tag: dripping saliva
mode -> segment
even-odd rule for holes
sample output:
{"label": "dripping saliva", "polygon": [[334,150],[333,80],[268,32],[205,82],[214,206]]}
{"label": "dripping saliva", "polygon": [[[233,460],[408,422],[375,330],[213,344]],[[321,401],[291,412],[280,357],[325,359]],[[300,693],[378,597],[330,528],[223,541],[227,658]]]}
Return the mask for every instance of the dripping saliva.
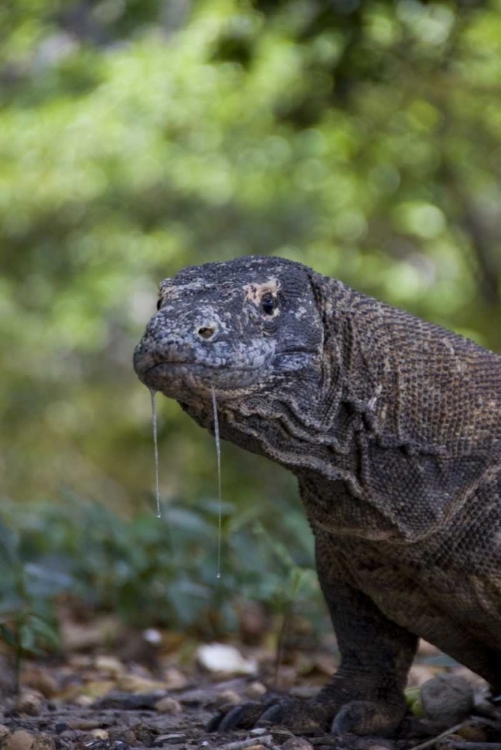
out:
{"label": "dripping saliva", "polygon": [[211,383],[212,400],[214,423],[214,432],[216,447],[218,482],[218,537],[217,560],[217,578],[221,579],[221,554],[222,532],[222,492],[221,469],[221,451],[219,427],[216,393],[213,385]]}
{"label": "dripping saliva", "polygon": [[153,433],[154,451],[155,473],[155,486],[156,508],[156,514],[157,518],[161,518],[160,494],[159,485],[159,465],[158,442],[157,416],[156,403],[156,392],[154,389],[150,389],[152,413],[152,425]]}

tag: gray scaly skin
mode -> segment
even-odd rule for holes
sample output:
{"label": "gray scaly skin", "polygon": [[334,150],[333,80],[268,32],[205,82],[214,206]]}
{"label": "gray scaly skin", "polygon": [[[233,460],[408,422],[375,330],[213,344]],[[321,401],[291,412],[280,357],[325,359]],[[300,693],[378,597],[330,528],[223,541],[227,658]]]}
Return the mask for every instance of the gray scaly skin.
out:
{"label": "gray scaly skin", "polygon": [[361,734],[392,734],[405,714],[403,690],[420,635],[486,679],[498,692],[501,687],[501,358],[470,341],[357,292],[300,264],[273,257],[247,257],[224,263],[212,263],[186,269],[161,283],[159,306],[135,352],[134,365],[141,382],[176,400],[199,425],[213,431],[211,383],[216,390],[221,437],[288,467],[297,477],[307,516],[315,536],[317,572],[341,650],[341,667],[314,700],[302,703],[288,698],[269,708],[249,702],[214,720],[213,728],[248,727],[263,717],[302,733],[319,728]]}

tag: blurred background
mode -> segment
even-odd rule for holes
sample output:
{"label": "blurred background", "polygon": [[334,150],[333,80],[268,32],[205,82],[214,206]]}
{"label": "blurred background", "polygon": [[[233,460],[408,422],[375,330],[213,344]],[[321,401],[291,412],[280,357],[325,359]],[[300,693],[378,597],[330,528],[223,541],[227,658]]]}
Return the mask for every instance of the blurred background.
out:
{"label": "blurred background", "polygon": [[[88,601],[141,618],[193,624],[213,595],[217,522],[215,445],[173,402],[158,398],[161,491],[178,548],[169,547],[167,526],[153,517],[153,454],[149,394],[132,373],[131,353],[155,307],[158,282],[185,266],[250,254],[273,254],[299,261],[364,291],[466,335],[495,350],[501,350],[501,0],[392,0],[9,0],[0,6],[0,490],[3,514],[3,554],[24,571],[24,589],[19,594],[17,579],[3,584],[13,597],[70,585],[57,571],[74,577]],[[290,599],[315,586],[311,570],[311,542],[290,476],[268,462],[224,444],[223,469],[225,575],[220,604],[235,590],[275,602],[286,578]]]}

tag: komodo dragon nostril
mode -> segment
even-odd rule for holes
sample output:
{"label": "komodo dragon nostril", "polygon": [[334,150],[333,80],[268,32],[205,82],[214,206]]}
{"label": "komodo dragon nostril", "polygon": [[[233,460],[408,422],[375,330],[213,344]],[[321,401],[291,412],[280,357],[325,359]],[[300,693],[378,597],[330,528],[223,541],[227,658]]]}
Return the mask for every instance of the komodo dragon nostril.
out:
{"label": "komodo dragon nostril", "polygon": [[205,339],[209,339],[213,336],[216,331],[216,326],[212,324],[208,325],[199,327],[197,332],[199,336]]}

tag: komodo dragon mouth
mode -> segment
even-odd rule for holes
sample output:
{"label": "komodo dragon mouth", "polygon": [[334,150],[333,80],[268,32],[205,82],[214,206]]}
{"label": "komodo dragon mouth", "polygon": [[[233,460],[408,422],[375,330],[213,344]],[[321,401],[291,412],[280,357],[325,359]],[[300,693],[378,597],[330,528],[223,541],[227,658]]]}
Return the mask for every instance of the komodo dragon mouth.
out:
{"label": "komodo dragon mouth", "polygon": [[261,370],[261,366],[251,367],[207,363],[172,361],[165,361],[154,364],[142,372],[139,366],[136,371],[140,380],[150,389],[161,392],[170,397],[175,397],[187,388],[196,392],[205,392],[209,393],[212,387],[217,387],[218,390],[225,389],[245,388],[255,380],[255,374]]}

